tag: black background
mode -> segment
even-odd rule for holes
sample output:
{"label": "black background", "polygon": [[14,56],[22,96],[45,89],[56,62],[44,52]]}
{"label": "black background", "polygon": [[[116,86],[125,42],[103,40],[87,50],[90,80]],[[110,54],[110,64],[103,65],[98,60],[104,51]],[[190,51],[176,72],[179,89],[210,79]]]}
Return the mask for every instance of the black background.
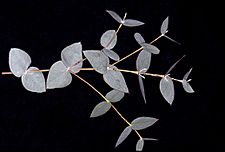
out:
{"label": "black background", "polygon": [[[195,94],[188,94],[183,91],[181,84],[175,82],[175,98],[172,108],[162,97],[158,88],[159,79],[150,77],[145,79],[146,96],[148,103],[144,104],[138,85],[137,76],[124,73],[130,92],[123,100],[115,105],[124,115],[130,121],[139,116],[149,116],[159,118],[158,122],[153,126],[140,132],[145,137],[159,138],[158,142],[146,141],[144,151],[170,151],[175,150],[184,151],[188,150],[195,151],[209,148],[220,152],[225,139],[224,131],[225,113],[225,106],[224,99],[218,97],[223,95],[224,77],[224,41],[222,35],[224,24],[219,5],[216,1],[200,3],[180,1],[154,0],[135,0],[125,1],[121,0],[91,1],[82,0],[78,1],[35,1],[31,0],[21,1],[14,1],[0,2],[0,71],[9,71],[8,60],[8,55],[10,48],[19,48],[24,50],[32,57],[32,65],[44,69],[49,68],[52,64],[60,59],[60,53],[63,48],[75,42],[81,41],[84,49],[100,49],[99,39],[104,32],[109,29],[116,29],[119,25],[105,11],[106,9],[113,10],[122,16],[128,11],[128,18],[137,19],[146,23],[142,27],[130,28],[122,28],[119,34],[118,42],[115,49],[122,57],[139,47],[133,37],[134,32],[139,32],[145,37],[146,41],[151,41],[159,35],[159,29],[162,21],[169,15],[169,36],[183,44],[180,46],[164,38],[161,39],[154,44],[162,51],[159,55],[153,55],[150,72],[155,73],[164,73],[178,59],[186,53],[187,57],[178,64],[171,74],[172,77],[181,78],[193,66],[193,71],[191,84],[195,90]],[[49,90],[45,93],[39,94],[29,92],[24,89],[19,79],[11,75],[0,76],[0,151],[126,151],[134,151],[138,138],[134,133],[116,149],[113,149],[118,137],[126,125],[112,110],[104,116],[93,119],[88,118],[94,106],[103,99],[75,77],[71,85],[63,89]],[[104,94],[111,90],[103,81],[101,75],[91,71],[86,71],[79,74],[100,90]],[[136,55],[117,65],[119,68],[135,70]]]}

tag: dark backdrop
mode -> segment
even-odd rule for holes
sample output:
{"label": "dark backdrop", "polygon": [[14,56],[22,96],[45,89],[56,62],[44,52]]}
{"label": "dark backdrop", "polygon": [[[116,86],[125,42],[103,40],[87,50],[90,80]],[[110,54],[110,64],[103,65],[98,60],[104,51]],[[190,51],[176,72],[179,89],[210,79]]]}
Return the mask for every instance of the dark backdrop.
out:
{"label": "dark backdrop", "polygon": [[[189,149],[193,151],[205,148],[213,148],[213,151],[219,151],[224,143],[225,137],[223,133],[225,118],[225,108],[224,99],[218,96],[223,94],[224,89],[219,87],[224,85],[224,42],[221,37],[224,26],[222,22],[222,10],[216,2],[208,2],[200,3],[180,1],[154,0],[134,0],[124,1],[120,0],[92,1],[83,0],[79,1],[36,1],[30,0],[0,2],[0,71],[9,71],[8,60],[8,55],[10,48],[19,48],[24,50],[32,57],[32,65],[44,69],[48,68],[56,61],[60,60],[60,53],[63,48],[75,42],[81,41],[84,49],[100,49],[99,40],[103,32],[109,29],[116,29],[118,25],[105,11],[106,9],[113,10],[122,16],[127,11],[128,17],[140,20],[146,23],[143,27],[131,28],[122,28],[119,34],[118,42],[115,49],[122,57],[139,47],[133,37],[134,32],[139,32],[145,37],[146,41],[152,40],[160,34],[159,30],[161,23],[166,17],[170,15],[169,31],[168,35],[180,42],[180,46],[163,38],[154,44],[162,51],[159,55],[153,55],[150,71],[154,73],[164,73],[179,58],[183,55],[187,55],[172,72],[172,77],[181,78],[193,66],[193,71],[191,84],[196,92],[192,94],[188,94],[183,91],[181,84],[175,83],[175,99],[172,107],[164,100],[159,91],[159,79],[149,77],[145,79],[146,96],[148,103],[144,104],[138,85],[137,76],[124,73],[130,92],[122,101],[116,105],[128,120],[141,116],[149,116],[159,118],[158,122],[153,126],[141,132],[144,137],[159,138],[158,142],[150,141],[145,143],[144,151],[168,151],[177,150],[184,151]],[[71,85],[63,89],[48,90],[46,93],[38,94],[26,91],[21,84],[21,80],[11,75],[0,76],[1,93],[0,98],[0,151],[18,151],[22,150],[31,151],[134,151],[137,137],[134,133],[122,144],[118,148],[113,149],[118,137],[126,125],[112,110],[103,116],[93,119],[88,118],[94,106],[103,99],[75,77]],[[107,93],[110,89],[103,81],[100,74],[91,71],[79,73],[103,93]],[[135,70],[136,55],[117,65],[120,68]]]}

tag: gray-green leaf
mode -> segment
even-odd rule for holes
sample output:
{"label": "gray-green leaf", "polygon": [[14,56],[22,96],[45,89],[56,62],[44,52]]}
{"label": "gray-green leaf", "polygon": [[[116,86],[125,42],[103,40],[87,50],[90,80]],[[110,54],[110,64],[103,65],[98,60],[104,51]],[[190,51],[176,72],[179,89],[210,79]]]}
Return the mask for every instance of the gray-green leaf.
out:
{"label": "gray-green leaf", "polygon": [[160,50],[155,46],[147,43],[142,43],[141,45],[143,48],[143,50],[150,52],[148,53],[159,54]]}
{"label": "gray-green leaf", "polygon": [[117,41],[117,35],[115,30],[109,30],[104,33],[103,34],[100,40],[101,45],[105,48],[107,49],[111,49],[116,45]]}
{"label": "gray-green leaf", "polygon": [[142,151],[144,146],[144,140],[143,139],[139,139],[136,145],[136,151]]}
{"label": "gray-green leaf", "polygon": [[160,31],[162,35],[163,33],[163,35],[166,34],[166,33],[168,29],[168,27],[169,17],[167,17],[162,23]]}
{"label": "gray-green leaf", "polygon": [[182,85],[184,89],[187,93],[194,93],[194,91],[190,84],[185,80],[183,80],[182,83]]}
{"label": "gray-green leaf", "polygon": [[144,24],[146,24],[142,22],[137,20],[131,19],[125,19],[123,22],[124,27],[125,26],[132,27],[140,26]]}
{"label": "gray-green leaf", "polygon": [[144,84],[141,76],[138,76],[139,84],[142,95],[143,98],[145,103],[147,103],[146,99],[145,94]]}
{"label": "gray-green leaf", "polygon": [[148,52],[144,50],[142,50],[139,54],[136,61],[136,67],[138,71],[143,70],[141,69],[146,69],[146,71],[149,69],[151,61],[151,53]]}
{"label": "gray-green leaf", "polygon": [[187,80],[192,70],[192,68],[184,75],[183,80]]}
{"label": "gray-green leaf", "polygon": [[116,143],[115,147],[116,147],[124,141],[128,136],[131,132],[132,130],[130,126],[129,126],[125,128],[119,137]]}
{"label": "gray-green leaf", "polygon": [[67,68],[70,67],[70,71],[71,70],[75,73],[79,72],[81,67],[82,67],[83,62],[82,61],[82,46],[80,42],[76,43],[74,43],[64,48],[61,53],[61,57],[62,61]]}
{"label": "gray-green leaf", "polygon": [[105,11],[108,12],[118,23],[122,23],[122,19],[121,18],[116,12],[108,10]]}
{"label": "gray-green leaf", "polygon": [[35,67],[30,67],[22,76],[22,83],[26,90],[27,89],[29,91],[34,92],[41,93],[46,91],[45,86],[45,81],[44,76],[42,72],[37,72],[39,69]]}
{"label": "gray-green leaf", "polygon": [[[111,87],[114,89],[127,93],[129,93],[128,88],[126,84],[125,80],[121,72],[116,70],[117,69],[114,65],[112,68],[111,66],[110,70],[109,68],[105,74],[103,74],[103,78],[106,83]],[[115,70],[113,70],[114,68]]]}
{"label": "gray-green leaf", "polygon": [[150,117],[141,117],[134,119],[131,123],[132,126],[131,126],[133,130],[141,130],[151,126],[156,122],[158,121],[158,119]]}
{"label": "gray-green leaf", "polygon": [[135,33],[134,36],[135,40],[140,44],[146,43],[145,42],[145,41],[141,34],[139,33]]}
{"label": "gray-green leaf", "polygon": [[31,59],[29,55],[24,51],[20,49],[16,48],[12,48],[9,53],[9,66],[12,73],[17,77],[21,77],[25,72],[30,65],[31,63]]}
{"label": "gray-green leaf", "polygon": [[104,48],[102,51],[104,52],[106,56],[107,56],[113,60],[118,61],[120,60],[120,58],[118,54],[112,50],[111,50]]}
{"label": "gray-green leaf", "polygon": [[105,97],[111,102],[117,102],[121,100],[124,96],[124,93],[120,91],[116,90],[111,90],[111,91],[107,93]]}
{"label": "gray-green leaf", "polygon": [[84,54],[87,59],[95,70],[100,73],[103,74],[105,74],[107,70],[107,66],[109,65],[109,58],[102,52],[98,50],[86,50],[88,51],[84,51]]}
{"label": "gray-green leaf", "polygon": [[68,86],[72,81],[72,77],[70,73],[69,73],[67,69],[68,69],[63,63],[62,61],[59,61],[55,63],[51,66],[48,76],[47,81],[47,89],[62,88]]}
{"label": "gray-green leaf", "polygon": [[174,99],[174,85],[172,80],[168,75],[166,76],[165,77],[161,79],[160,84],[160,91],[162,95],[169,104],[171,105]]}
{"label": "gray-green leaf", "polygon": [[110,103],[103,101],[101,102],[95,106],[92,112],[90,117],[97,117],[102,115],[106,113],[111,107],[111,103]]}

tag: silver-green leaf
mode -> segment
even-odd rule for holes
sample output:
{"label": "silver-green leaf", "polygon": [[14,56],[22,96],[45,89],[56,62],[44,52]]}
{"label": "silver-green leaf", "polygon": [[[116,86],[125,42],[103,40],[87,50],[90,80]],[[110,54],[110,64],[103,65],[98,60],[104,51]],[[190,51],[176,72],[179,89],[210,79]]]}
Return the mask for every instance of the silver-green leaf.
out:
{"label": "silver-green leaf", "polygon": [[110,10],[106,10],[106,12],[108,12],[118,23],[122,23],[122,18],[115,12]]}
{"label": "silver-green leaf", "polygon": [[47,89],[62,88],[68,86],[72,81],[72,77],[68,70],[68,68],[64,65],[62,61],[59,61],[55,63],[51,66],[47,79]]}
{"label": "silver-green leaf", "polygon": [[116,90],[111,90],[111,91],[107,93],[105,97],[111,102],[117,102],[121,100],[124,96],[124,92],[123,92]]}
{"label": "silver-green leaf", "polygon": [[84,54],[87,59],[95,70],[100,73],[103,74],[105,74],[107,71],[107,67],[109,64],[109,58],[102,52],[98,50],[86,50],[88,51],[84,51]]}
{"label": "silver-green leaf", "polygon": [[114,48],[115,44],[116,46],[117,40],[117,35],[115,30],[109,30],[104,33],[103,34],[101,37],[100,42],[103,47],[107,49],[111,49]]}
{"label": "silver-green leaf", "polygon": [[131,19],[126,19],[123,21],[123,25],[129,27],[133,27],[140,26],[144,24],[146,24],[142,22],[137,20]]}
{"label": "silver-green leaf", "polygon": [[106,56],[107,56],[113,60],[118,61],[120,60],[120,58],[118,54],[112,50],[111,50],[104,48],[102,51],[104,52]]}
{"label": "silver-green leaf", "polygon": [[64,48],[61,53],[61,58],[63,63],[67,68],[70,67],[70,71],[71,70],[75,73],[79,72],[81,67],[82,67],[83,62],[82,61],[82,46],[80,42],[76,43],[74,43]]}
{"label": "silver-green leaf", "polygon": [[107,101],[103,101],[101,102],[95,106],[92,112],[90,117],[96,117],[100,116],[104,114],[108,111],[109,111],[109,110],[111,107],[111,103],[105,102]]}
{"label": "silver-green leaf", "polygon": [[168,29],[169,17],[167,17],[162,23],[160,30],[161,34],[164,34],[162,35],[166,34],[166,33]]}
{"label": "silver-green leaf", "polygon": [[148,53],[159,54],[160,50],[155,46],[147,43],[142,43],[141,45],[143,48],[143,50],[150,52]]}
{"label": "silver-green leaf", "polygon": [[144,146],[144,141],[141,137],[141,139],[139,139],[136,145],[136,151],[142,151]]}
{"label": "silver-green leaf", "polygon": [[174,85],[172,80],[167,74],[165,77],[161,79],[160,84],[160,91],[162,95],[169,104],[171,105],[174,99]]}
{"label": "silver-green leaf", "polygon": [[151,53],[148,52],[144,50],[142,50],[139,54],[136,61],[136,69],[139,71],[143,69],[146,69],[146,71],[149,69],[151,61]]}
{"label": "silver-green leaf", "polygon": [[190,84],[185,80],[183,80],[182,83],[182,85],[184,89],[187,93],[194,93],[194,91]]}
{"label": "silver-green leaf", "polygon": [[30,65],[31,63],[31,59],[29,55],[24,51],[20,49],[16,48],[12,48],[9,53],[9,66],[12,73],[17,77],[21,77],[25,72]]}
{"label": "silver-green leaf", "polygon": [[145,42],[145,41],[141,34],[139,33],[135,33],[134,36],[135,40],[140,44],[146,43]]}
{"label": "silver-green leaf", "polygon": [[119,137],[116,143],[115,147],[117,147],[119,145],[128,137],[132,130],[130,126],[129,126],[125,128]]}
{"label": "silver-green leaf", "polygon": [[183,80],[187,80],[192,70],[192,68],[184,75]]}
{"label": "silver-green leaf", "polygon": [[131,122],[131,125],[133,126],[131,126],[133,130],[141,130],[147,128],[151,126],[156,122],[158,121],[158,119],[150,117],[139,117],[135,119]]}
{"label": "silver-green leaf", "polygon": [[22,83],[26,90],[27,89],[29,91],[34,92],[41,93],[46,91],[45,86],[45,81],[44,76],[42,72],[39,72],[39,69],[35,67],[30,67],[22,76]]}
{"label": "silver-green leaf", "polygon": [[143,81],[141,76],[138,76],[139,84],[139,85],[141,92],[143,98],[145,103],[147,103],[145,95],[145,90]]}
{"label": "silver-green leaf", "polygon": [[124,78],[121,72],[116,70],[118,69],[114,66],[112,67],[110,67],[104,75],[103,73],[103,78],[106,83],[111,87],[114,89],[127,93],[129,93],[129,91]]}

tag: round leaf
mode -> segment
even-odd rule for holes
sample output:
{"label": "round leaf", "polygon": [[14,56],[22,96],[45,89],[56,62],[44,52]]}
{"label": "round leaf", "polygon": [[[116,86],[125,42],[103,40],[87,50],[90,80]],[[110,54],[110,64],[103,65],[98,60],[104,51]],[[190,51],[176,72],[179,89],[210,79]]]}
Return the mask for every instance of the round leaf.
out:
{"label": "round leaf", "polygon": [[149,69],[151,61],[151,53],[148,52],[144,50],[142,50],[139,54],[136,61],[136,67],[138,71],[145,69],[146,69],[146,71]]}
{"label": "round leaf", "polygon": [[34,92],[41,93],[46,91],[45,86],[45,80],[44,76],[42,72],[38,72],[39,69],[35,67],[31,67],[25,72],[26,73],[22,75],[22,83],[26,90],[27,89],[29,91]]}
{"label": "round leaf", "polygon": [[135,33],[134,36],[136,41],[140,44],[145,43],[145,41],[143,37],[142,37],[140,33]]}
{"label": "round leaf", "polygon": [[111,102],[117,102],[121,100],[124,96],[124,93],[120,91],[116,90],[111,90],[113,91],[108,92],[105,97]]}
{"label": "round leaf", "polygon": [[155,46],[147,43],[144,43],[140,45],[143,47],[143,50],[150,52],[148,53],[159,54],[160,50]]}
{"label": "round leaf", "polygon": [[174,85],[172,80],[167,74],[167,76],[161,79],[160,84],[160,91],[162,95],[169,104],[171,105],[174,99]]}
{"label": "round leaf", "polygon": [[136,151],[142,151],[144,146],[144,140],[143,139],[139,139],[136,145]]}
{"label": "round leaf", "polygon": [[25,72],[30,65],[31,63],[31,59],[29,55],[24,51],[20,49],[16,48],[12,48],[9,53],[9,66],[12,73],[17,77],[21,77]]}
{"label": "round leaf", "polygon": [[47,89],[62,88],[67,86],[72,82],[72,78],[71,74],[67,71],[67,67],[64,65],[62,61],[59,61],[55,63],[51,66],[48,76],[47,81]]}
{"label": "round leaf", "polygon": [[132,127],[131,125],[132,129],[137,130],[141,130],[151,126],[156,122],[158,121],[158,119],[150,117],[141,117],[134,119],[131,123]]}
{"label": "round leaf", "polygon": [[115,44],[116,46],[117,40],[117,35],[115,31],[116,30],[109,30],[104,33],[103,34],[100,40],[101,45],[105,48],[107,49],[111,49],[114,48]]}

